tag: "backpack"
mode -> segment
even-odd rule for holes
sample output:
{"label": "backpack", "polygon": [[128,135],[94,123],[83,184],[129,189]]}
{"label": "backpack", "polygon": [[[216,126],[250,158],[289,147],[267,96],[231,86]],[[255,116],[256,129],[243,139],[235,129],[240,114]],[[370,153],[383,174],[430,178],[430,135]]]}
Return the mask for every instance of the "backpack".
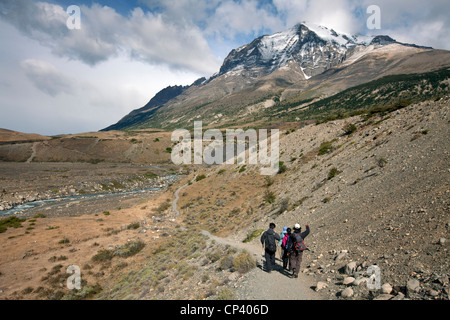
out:
{"label": "backpack", "polygon": [[289,239],[290,235],[286,233],[283,239],[282,240],[282,245],[283,249],[287,250],[288,249]]}
{"label": "backpack", "polygon": [[272,252],[276,252],[276,245],[275,238],[273,234],[266,233],[265,238],[266,245],[266,249]]}
{"label": "backpack", "polygon": [[294,251],[297,253],[302,252],[306,250],[309,250],[304,242],[300,234],[293,233],[291,237],[292,241],[292,248],[290,248],[290,251]]}

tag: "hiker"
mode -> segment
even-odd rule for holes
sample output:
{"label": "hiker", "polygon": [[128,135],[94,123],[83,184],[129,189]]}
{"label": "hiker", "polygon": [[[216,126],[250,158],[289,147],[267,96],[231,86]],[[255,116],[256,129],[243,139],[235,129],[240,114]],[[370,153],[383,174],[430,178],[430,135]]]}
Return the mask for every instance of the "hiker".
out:
{"label": "hiker", "polygon": [[305,250],[309,250],[306,246],[303,241],[310,233],[310,229],[308,224],[306,224],[306,231],[301,233],[301,227],[299,224],[295,224],[294,231],[291,235],[289,239],[288,249],[289,251],[290,264],[292,269],[292,275],[294,278],[298,278],[298,274],[300,270],[300,266],[302,261],[303,253]]}
{"label": "hiker", "polygon": [[270,223],[269,228],[269,229],[262,234],[261,239],[261,243],[265,251],[266,269],[266,271],[270,273],[275,266],[275,259],[276,247],[277,245],[276,240],[280,241],[280,236],[275,231],[276,226],[274,223]]}
{"label": "hiker", "polygon": [[277,250],[278,252],[278,246],[280,249],[280,256],[281,260],[283,256],[283,252],[282,243],[284,238],[287,232],[287,228],[286,225],[283,229],[283,230],[280,235],[280,240],[278,241],[278,245]]}
{"label": "hiker", "polygon": [[[291,235],[291,228],[287,228],[286,232],[282,240],[281,249],[282,247],[282,254],[283,268],[289,270],[291,269],[290,264],[288,252],[289,252],[288,249],[289,239]],[[287,269],[288,265],[289,263],[289,269]]]}

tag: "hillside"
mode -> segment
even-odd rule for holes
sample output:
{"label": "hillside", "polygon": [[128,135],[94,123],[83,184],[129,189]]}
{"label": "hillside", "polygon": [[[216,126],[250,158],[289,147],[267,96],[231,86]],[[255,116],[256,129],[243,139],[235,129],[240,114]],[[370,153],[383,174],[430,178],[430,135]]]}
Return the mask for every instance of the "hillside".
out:
{"label": "hillside", "polygon": [[170,162],[170,153],[165,150],[172,145],[171,138],[171,133],[160,130],[96,132],[48,137],[37,135],[28,135],[13,133],[5,129],[4,142],[0,144],[0,161],[15,162],[77,162],[92,163],[107,162],[130,163],[144,163],[161,164]]}
{"label": "hillside", "polygon": [[[399,292],[414,299],[448,298],[448,278],[450,271],[447,244],[449,228],[448,211],[449,207],[448,136],[449,112],[449,97],[438,102],[426,102],[388,113],[361,116],[285,131],[281,143],[281,154],[287,170],[271,179],[260,176],[257,168],[250,166],[218,166],[196,174],[204,174],[206,178],[185,188],[179,203],[186,224],[200,228],[241,241],[254,231],[266,229],[269,222],[274,221],[280,230],[285,226],[309,223],[313,231],[306,241],[312,251],[307,252],[302,271],[328,284],[329,297],[338,297],[343,288],[343,267],[353,260],[358,268],[354,278],[363,277],[368,266],[375,264],[381,268],[383,282],[396,288],[395,295]],[[379,294],[369,292],[365,286],[353,287],[356,299],[370,299]],[[406,284],[409,279],[417,279],[421,283],[418,292],[406,292]],[[356,126],[353,132],[346,129],[350,123]]]}
{"label": "hillside", "polygon": [[[280,145],[284,170],[272,178],[261,176],[256,165],[223,165],[200,169],[160,193],[135,198],[130,206],[105,211],[102,207],[83,215],[71,217],[57,215],[42,219],[36,218],[22,223],[32,229],[23,234],[24,228],[10,228],[0,235],[3,243],[8,243],[7,260],[0,265],[3,296],[16,299],[44,298],[61,299],[267,299],[279,297],[259,288],[261,281],[273,283],[273,279],[282,277],[279,283],[301,281],[304,299],[343,299],[343,289],[353,289],[349,299],[449,299],[449,281],[450,267],[448,259],[449,208],[448,133],[450,100],[448,96],[438,101],[428,101],[393,110],[356,116],[324,123],[299,126],[298,122],[283,124]],[[305,240],[311,251],[306,251],[299,280],[290,279],[287,273],[265,274],[257,251],[259,236],[273,220],[278,230],[296,223],[311,225],[311,235]],[[68,275],[63,272],[71,264],[80,265],[86,273],[84,290],[72,293],[63,287]],[[375,264],[381,269],[381,283],[392,286],[389,294],[367,290],[367,267]],[[31,243],[33,248],[23,259],[10,259]],[[74,202],[65,211],[81,211]],[[120,225],[136,225],[136,229],[123,229]],[[61,238],[68,239],[66,244],[56,244]]]}

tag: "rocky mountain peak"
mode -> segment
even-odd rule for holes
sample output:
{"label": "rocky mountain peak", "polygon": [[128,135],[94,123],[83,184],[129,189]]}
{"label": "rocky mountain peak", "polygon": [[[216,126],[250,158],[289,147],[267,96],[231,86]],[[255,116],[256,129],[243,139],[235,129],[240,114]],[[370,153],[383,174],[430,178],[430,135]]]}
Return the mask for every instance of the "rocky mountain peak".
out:
{"label": "rocky mountain peak", "polygon": [[250,43],[239,48],[231,51],[225,60],[219,72],[213,78],[232,72],[237,73],[244,71],[251,71],[257,76],[269,74],[278,69],[287,66],[289,62],[294,62],[300,66],[304,73],[305,79],[322,73],[331,67],[341,63],[345,60],[349,51],[357,47],[372,45],[387,45],[397,42],[393,39],[387,36],[366,37],[360,36],[353,36],[343,33],[339,33],[332,29],[314,24],[300,23],[287,30],[270,35],[261,36]]}

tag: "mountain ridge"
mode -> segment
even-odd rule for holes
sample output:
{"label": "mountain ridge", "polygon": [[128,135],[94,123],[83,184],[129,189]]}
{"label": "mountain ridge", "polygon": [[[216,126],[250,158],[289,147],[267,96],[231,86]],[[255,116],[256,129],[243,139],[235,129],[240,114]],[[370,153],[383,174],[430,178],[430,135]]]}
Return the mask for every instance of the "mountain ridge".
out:
{"label": "mountain ridge", "polygon": [[[272,105],[271,100],[283,99],[294,92],[298,94],[303,92],[292,88],[299,87],[308,87],[308,82],[321,75],[324,84],[327,80],[323,75],[334,75],[326,72],[333,70],[338,72],[345,67],[356,76],[362,72],[367,76],[353,81],[356,85],[374,80],[395,69],[395,64],[400,65],[411,56],[427,51],[438,52],[431,48],[412,44],[400,43],[386,35],[371,36],[352,36],[338,33],[326,27],[298,24],[288,30],[256,38],[251,42],[231,51],[218,72],[207,79],[203,78],[186,87],[181,91],[151,108],[145,107],[133,111],[116,124],[102,130],[158,127],[166,129],[191,123],[195,119],[203,118],[211,127],[223,123],[225,113],[240,112],[244,108],[261,109],[260,102],[268,102],[264,105]],[[362,59],[366,59],[370,71],[352,70],[352,64]],[[342,90],[349,89],[347,85],[328,82],[331,86]],[[315,98],[322,98],[328,96],[320,92]],[[447,57],[444,66],[450,65],[450,58]],[[439,69],[436,67],[430,66],[426,71]],[[381,66],[380,70],[375,70],[374,65]],[[447,56],[448,51],[440,51],[443,55]],[[230,122],[238,119],[231,117]],[[378,57],[374,52],[380,53]]]}

